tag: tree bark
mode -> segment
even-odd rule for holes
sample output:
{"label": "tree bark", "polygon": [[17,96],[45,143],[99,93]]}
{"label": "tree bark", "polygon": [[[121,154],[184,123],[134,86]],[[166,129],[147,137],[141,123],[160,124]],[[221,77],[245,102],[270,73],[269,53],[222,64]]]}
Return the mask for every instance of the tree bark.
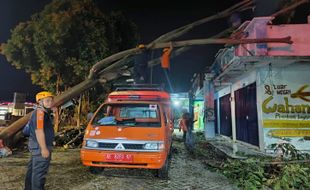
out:
{"label": "tree bark", "polygon": [[[159,43],[152,44],[152,46],[149,46],[148,49],[160,49],[168,47],[170,47],[171,43],[173,44],[173,47],[180,47],[197,45],[218,44],[226,44],[235,45],[239,44],[262,43],[285,43],[292,44],[291,37],[287,36],[289,37],[279,38],[274,38],[252,39],[229,39],[231,38],[223,39],[199,39],[180,41],[173,42]],[[99,62],[94,65],[90,72],[89,79],[95,78],[98,73],[106,73],[110,72],[111,71],[115,71],[120,69],[120,65],[117,63],[111,65],[104,69],[103,70],[103,72],[100,72],[100,70],[106,66],[112,61],[112,62],[117,60],[120,59],[125,56],[129,56],[137,54],[141,52],[142,51],[137,48],[133,48],[133,49],[126,50],[113,55]]]}
{"label": "tree bark", "polygon": [[[75,86],[63,93],[55,97],[54,102],[54,106],[59,106],[88,89],[92,87],[96,84],[97,84],[98,80],[90,80],[88,79],[84,81]],[[26,125],[26,124],[30,118],[32,111],[25,116],[21,118],[13,123],[8,127],[4,129],[0,132],[0,139],[6,139],[11,136],[15,134],[17,132],[22,129],[22,127]]]}
{"label": "tree bark", "polygon": [[59,118],[60,116],[59,107],[57,107],[54,114],[54,131],[57,132],[59,131]]}
{"label": "tree bark", "polygon": [[74,97],[78,96],[81,93],[96,85],[98,83],[98,79],[93,79],[95,80],[90,79],[86,79],[86,80],[67,90],[63,93],[57,96],[54,101],[54,106],[59,106],[63,104],[68,101]]}
{"label": "tree bark", "polygon": [[15,134],[17,132],[22,129],[22,127],[26,125],[31,116],[32,112],[29,113],[23,117],[19,119],[13,123],[8,127],[4,129],[0,132],[0,139],[6,139],[11,136]]}
{"label": "tree bark", "polygon": [[[261,43],[283,43],[292,44],[291,38],[289,35],[288,37],[280,38],[271,38],[251,39],[229,39],[231,38],[223,39],[198,39],[181,41],[173,42],[173,47],[180,47],[198,45],[217,44],[224,44],[237,45],[242,44]],[[170,43],[156,43],[150,48],[153,49],[157,49],[162,48],[169,47]]]}
{"label": "tree bark", "polygon": [[82,95],[83,97],[82,93],[79,98],[79,103],[77,113],[77,128],[80,128],[81,112],[82,100]]}
{"label": "tree bark", "polygon": [[[253,5],[253,1],[251,0],[245,0],[243,1],[238,3],[232,6],[227,9],[216,14],[202,19],[184,26],[180,27],[161,36],[156,39],[147,45],[147,47],[151,47],[154,43],[163,42],[167,42],[177,38],[192,30],[194,28],[200,25],[219,19],[224,18],[236,12],[242,12],[242,11],[252,7]],[[117,67],[119,68],[122,67],[128,63],[128,59],[132,60],[132,58],[130,58],[130,55],[125,55],[122,59],[118,60],[115,60],[112,62],[117,61],[111,65],[105,64],[106,69],[100,73],[102,73],[108,70],[111,70]],[[92,77],[92,75],[89,76]]]}
{"label": "tree bark", "polygon": [[[59,128],[59,122],[60,124],[59,120],[60,116],[59,108],[57,105],[56,110],[54,114],[54,131],[57,132],[58,132]],[[60,89],[61,76],[58,72],[57,76],[56,85],[56,95],[59,95],[61,90]]]}
{"label": "tree bark", "polygon": [[183,35],[193,29],[193,28],[206,23],[209,22],[219,19],[227,17],[236,12],[240,12],[242,10],[252,7],[253,3],[253,1],[251,0],[245,0],[243,1],[238,3],[232,6],[225,10],[218,13],[202,19],[189,24],[178,28],[163,35],[159,37],[152,42],[150,43],[166,42],[177,38]]}
{"label": "tree bark", "polygon": [[293,10],[297,7],[305,3],[309,3],[309,0],[299,0],[301,1],[297,1],[291,5],[283,9],[282,9],[279,11],[271,15],[271,17],[278,17],[278,16]]}

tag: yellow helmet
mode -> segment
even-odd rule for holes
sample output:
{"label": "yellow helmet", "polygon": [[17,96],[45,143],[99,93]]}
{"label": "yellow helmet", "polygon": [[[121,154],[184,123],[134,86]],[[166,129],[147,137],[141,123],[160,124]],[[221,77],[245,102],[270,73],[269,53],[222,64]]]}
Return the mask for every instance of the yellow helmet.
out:
{"label": "yellow helmet", "polygon": [[41,99],[49,97],[53,97],[55,96],[51,93],[46,91],[43,91],[36,94],[36,100],[38,103]]}
{"label": "yellow helmet", "polygon": [[168,51],[170,48],[164,48],[163,51],[164,52]]}
{"label": "yellow helmet", "polygon": [[139,49],[143,49],[146,48],[144,44],[139,44],[138,47]]}

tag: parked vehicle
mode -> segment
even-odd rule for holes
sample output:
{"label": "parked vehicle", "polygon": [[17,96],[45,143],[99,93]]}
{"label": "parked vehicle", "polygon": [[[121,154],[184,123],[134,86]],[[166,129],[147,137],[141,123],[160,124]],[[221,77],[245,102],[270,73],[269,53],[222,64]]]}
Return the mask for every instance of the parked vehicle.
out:
{"label": "parked vehicle", "polygon": [[132,87],[126,88],[119,88],[110,94],[105,102],[99,108],[95,113],[86,129],[83,144],[81,151],[81,157],[82,163],[86,166],[90,166],[91,172],[97,172],[101,170],[105,167],[124,168],[143,168],[156,170],[157,176],[161,178],[168,178],[168,166],[171,150],[173,127],[170,97],[168,93],[156,88]]}

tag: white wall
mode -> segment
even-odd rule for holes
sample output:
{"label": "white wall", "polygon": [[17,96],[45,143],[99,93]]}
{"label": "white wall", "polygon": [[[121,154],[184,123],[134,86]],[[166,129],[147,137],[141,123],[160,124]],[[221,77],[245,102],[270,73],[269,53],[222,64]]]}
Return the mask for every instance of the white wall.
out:
{"label": "white wall", "polygon": [[233,79],[229,82],[233,85],[231,86],[225,83],[225,85],[223,85],[220,87],[217,88],[222,88],[215,93],[215,97],[218,98],[222,97],[232,92],[231,91],[231,90],[235,91],[244,87],[256,81],[256,71],[251,71],[253,72],[247,73],[245,74],[240,76],[239,78]]}

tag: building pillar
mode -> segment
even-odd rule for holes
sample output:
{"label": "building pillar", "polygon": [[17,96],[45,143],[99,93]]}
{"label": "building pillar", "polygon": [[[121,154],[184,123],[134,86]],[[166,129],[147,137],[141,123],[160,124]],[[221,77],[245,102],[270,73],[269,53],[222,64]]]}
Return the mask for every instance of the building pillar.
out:
{"label": "building pillar", "polygon": [[232,132],[233,148],[233,154],[234,154],[238,151],[236,135],[236,123],[235,106],[235,99],[234,92],[231,84],[230,87],[230,91],[231,99],[230,97],[231,107],[231,116],[232,128]]}
{"label": "building pillar", "polygon": [[215,120],[214,110],[214,106],[218,106],[216,105],[214,105],[214,85],[212,81],[212,76],[209,76],[207,73],[206,78],[206,80],[205,78],[203,87],[204,89],[204,112],[205,134],[206,139],[214,138],[215,136],[215,124],[214,120]]}

